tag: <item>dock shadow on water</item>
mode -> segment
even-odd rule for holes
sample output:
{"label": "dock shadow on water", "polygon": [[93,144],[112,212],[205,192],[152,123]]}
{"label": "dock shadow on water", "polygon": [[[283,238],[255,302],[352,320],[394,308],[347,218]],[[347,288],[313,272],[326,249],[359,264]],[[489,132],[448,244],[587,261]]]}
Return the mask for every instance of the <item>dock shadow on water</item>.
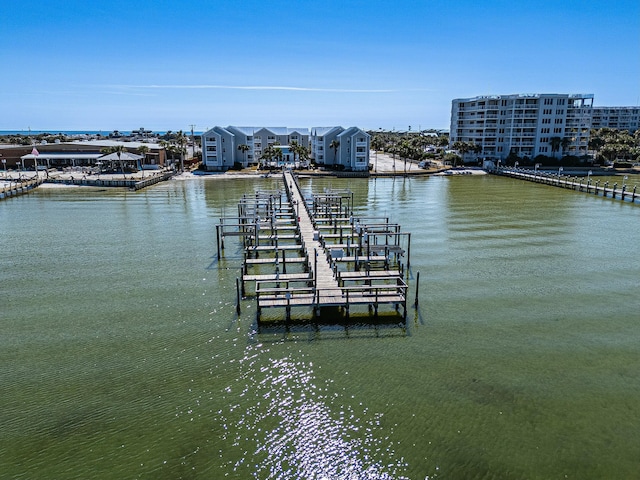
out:
{"label": "dock shadow on water", "polygon": [[[353,405],[356,401],[353,397],[346,398],[346,393],[333,393],[332,381],[321,382],[315,374],[313,363],[287,355],[275,358],[270,350],[260,343],[248,346],[241,364],[241,377],[225,389],[225,395],[235,399],[218,417],[224,437],[233,448],[221,452],[222,470],[240,475],[250,475],[254,478],[373,479],[406,479],[407,464],[394,453],[393,430],[384,426],[383,414],[371,412],[361,403]],[[305,357],[299,351],[294,355]]]}
{"label": "dock shadow on water", "polygon": [[[411,336],[410,322],[397,313],[393,312],[385,312],[374,317],[365,311],[353,314],[346,318],[339,307],[326,307],[321,309],[319,315],[302,315],[289,320],[278,318],[253,324],[261,343],[272,343],[286,341],[290,338],[298,340],[300,335],[308,334],[307,340],[312,341],[348,339],[353,338],[382,338]],[[295,337],[289,337],[292,333]]]}

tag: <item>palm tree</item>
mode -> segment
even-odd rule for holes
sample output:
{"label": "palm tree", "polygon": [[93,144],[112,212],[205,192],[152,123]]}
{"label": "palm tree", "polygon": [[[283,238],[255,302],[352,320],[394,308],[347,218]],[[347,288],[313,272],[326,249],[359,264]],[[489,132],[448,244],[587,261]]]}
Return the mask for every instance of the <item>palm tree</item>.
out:
{"label": "palm tree", "polygon": [[475,149],[475,144],[474,144],[470,142],[460,141],[456,141],[452,143],[452,148],[460,153],[462,158],[464,159],[465,154]]}
{"label": "palm tree", "polygon": [[186,151],[186,145],[188,141],[186,134],[182,130],[178,130],[175,141],[179,149],[180,155],[180,162],[181,160],[180,168],[181,172],[184,171],[184,158]]}
{"label": "palm tree", "polygon": [[143,144],[144,145],[140,145],[137,149],[138,151],[143,157],[141,160],[141,166],[142,178],[144,178],[144,169],[143,164],[144,166],[144,160],[146,159],[146,155],[149,151],[150,150],[148,146]]}
{"label": "palm tree", "polygon": [[280,161],[284,160],[283,159],[283,150],[280,148],[276,148],[274,147],[275,158]]}
{"label": "palm tree", "polygon": [[334,150],[334,166],[336,165],[337,159],[337,149],[339,148],[340,144],[340,142],[336,139],[335,139],[330,143],[329,147]]}
{"label": "palm tree", "polygon": [[384,147],[384,142],[380,135],[374,135],[372,139],[371,140],[371,148],[376,151],[381,151]]}
{"label": "palm tree", "polygon": [[245,144],[241,144],[237,147],[242,153],[243,151],[244,161],[245,166],[246,164],[246,152],[250,150],[250,146]]}
{"label": "palm tree", "polygon": [[[273,145],[269,144],[262,152],[261,159],[263,159],[269,162],[273,161],[276,155],[276,150]],[[264,163],[263,161],[263,167],[264,165],[265,161]]]}
{"label": "palm tree", "polygon": [[172,145],[166,140],[161,140],[160,139],[159,144],[165,151],[165,167],[168,163],[168,155],[170,151],[169,148]]}
{"label": "palm tree", "polygon": [[126,147],[122,144],[118,144],[118,145],[112,148],[114,154],[115,152],[118,157],[119,161],[123,175],[124,178],[127,179],[126,178],[123,161],[122,163],[121,158],[122,153],[126,153],[127,151]]}
{"label": "palm tree", "polygon": [[296,160],[296,155],[299,154],[299,149],[300,145],[296,140],[292,140],[289,145],[289,147],[290,151],[293,153],[293,157],[294,165]]}
{"label": "palm tree", "polygon": [[403,159],[404,165],[404,173],[406,176],[407,170],[406,166],[407,158],[410,154],[411,148],[408,141],[406,140],[402,140],[399,146],[399,148],[398,152]]}
{"label": "palm tree", "polygon": [[299,145],[298,150],[298,157],[301,162],[304,161],[308,160],[310,156],[310,150],[309,148],[304,146],[305,145]]}
{"label": "palm tree", "polygon": [[558,151],[562,145],[564,140],[560,137],[555,136],[557,137],[551,137],[549,141],[549,145],[551,146],[551,152],[554,153]]}

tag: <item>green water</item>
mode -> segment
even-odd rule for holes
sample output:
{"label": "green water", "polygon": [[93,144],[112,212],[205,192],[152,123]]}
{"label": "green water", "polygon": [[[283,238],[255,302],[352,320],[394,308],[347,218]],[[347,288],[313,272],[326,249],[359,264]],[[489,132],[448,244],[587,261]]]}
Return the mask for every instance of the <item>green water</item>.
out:
{"label": "green water", "polygon": [[410,297],[414,297],[416,274],[420,272],[419,309],[410,308],[406,328],[390,325],[321,326],[255,332],[255,301],[243,300],[241,316],[235,314],[235,279],[239,274],[241,248],[229,239],[222,261],[216,261],[215,223],[221,214],[234,215],[241,194],[279,186],[278,179],[171,181],[137,193],[112,190],[40,189],[28,195],[0,202],[0,425],[0,478],[167,478],[313,478],[574,479],[637,478],[640,467],[640,254],[640,206],[507,178],[462,176],[406,179],[350,180],[302,179],[303,190],[351,187],[358,213],[389,216],[411,234]]}

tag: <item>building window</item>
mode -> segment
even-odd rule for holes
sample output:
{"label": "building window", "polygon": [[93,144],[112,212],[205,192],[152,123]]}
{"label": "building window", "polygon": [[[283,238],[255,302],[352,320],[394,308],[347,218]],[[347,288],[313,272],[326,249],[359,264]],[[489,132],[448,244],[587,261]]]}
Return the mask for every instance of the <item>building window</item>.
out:
{"label": "building window", "polygon": [[560,133],[562,132],[562,128],[554,128],[554,133]]}

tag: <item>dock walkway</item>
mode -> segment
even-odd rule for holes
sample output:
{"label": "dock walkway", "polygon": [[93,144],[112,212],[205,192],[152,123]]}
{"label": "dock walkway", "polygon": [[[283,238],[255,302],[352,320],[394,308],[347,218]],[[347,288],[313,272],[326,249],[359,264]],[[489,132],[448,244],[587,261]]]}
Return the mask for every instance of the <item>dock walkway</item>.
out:
{"label": "dock walkway", "polygon": [[621,189],[616,182],[611,188],[608,181],[601,186],[599,179],[593,183],[589,174],[585,183],[581,177],[578,182],[578,177],[573,177],[565,175],[551,173],[534,170],[519,168],[502,167],[492,172],[498,175],[507,176],[537,183],[559,187],[581,192],[591,193],[595,195],[601,195],[605,198],[609,197],[613,199],[618,199],[622,201],[626,199],[635,204],[636,198],[640,198],[640,193],[636,192],[637,187],[635,184],[632,190],[627,189],[628,186],[624,183],[625,177],[621,178]]}
{"label": "dock walkway", "polygon": [[297,217],[297,222],[302,240],[307,252],[308,258],[315,259],[310,266],[311,272],[315,281],[315,285],[317,292],[316,303],[323,305],[339,305],[343,303],[342,295],[342,291],[337,281],[334,276],[332,267],[326,259],[326,255],[321,255],[324,251],[308,210],[305,200],[291,171],[284,171],[284,177],[285,187],[287,190],[290,203],[296,207]]}
{"label": "dock walkway", "polygon": [[[238,278],[238,312],[241,298],[245,295],[245,282],[255,282],[255,295],[257,302],[257,320],[260,325],[262,310],[268,308],[282,308],[286,310],[286,321],[290,320],[292,308],[312,309],[314,316],[322,315],[324,309],[331,313],[342,312],[348,320],[350,306],[368,306],[370,314],[377,315],[379,305],[391,305],[397,310],[402,305],[404,320],[407,313],[406,303],[407,285],[404,280],[404,268],[397,259],[405,252],[399,245],[399,226],[387,223],[366,223],[377,219],[353,217],[353,193],[332,192],[305,198],[293,173],[285,169],[283,173],[284,191],[244,194],[238,206],[238,217],[222,217],[216,228],[219,260],[224,246],[224,238],[228,236],[241,238],[244,249],[241,282]],[[395,269],[389,269],[395,255]],[[347,240],[348,244],[330,242]],[[344,271],[353,266],[356,271]]]}

